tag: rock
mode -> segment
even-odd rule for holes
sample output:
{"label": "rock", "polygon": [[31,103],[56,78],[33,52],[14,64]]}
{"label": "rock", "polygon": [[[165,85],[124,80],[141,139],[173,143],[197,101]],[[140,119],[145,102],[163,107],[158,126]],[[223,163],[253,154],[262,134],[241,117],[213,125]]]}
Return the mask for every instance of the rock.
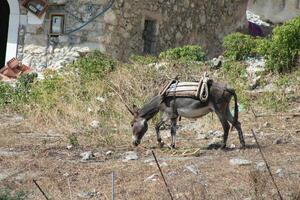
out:
{"label": "rock", "polygon": [[91,122],[90,125],[91,127],[95,129],[99,128],[99,126],[100,122],[96,120],[95,120]]}
{"label": "rock", "polygon": [[284,139],[282,138],[278,138],[274,140],[273,143],[274,144],[276,145],[281,144],[285,144],[288,142]]}
{"label": "rock", "polygon": [[96,100],[102,103],[103,103],[107,100],[106,99],[100,96],[96,97]]}
{"label": "rock", "polygon": [[112,155],[113,151],[108,151],[104,154],[108,156]]}
{"label": "rock", "polygon": [[145,179],[144,182],[153,181],[157,181],[158,177],[158,175],[156,174],[154,174],[150,176]]}
{"label": "rock", "polygon": [[136,152],[132,151],[128,151],[127,153],[126,151],[123,161],[126,162],[132,160],[137,160],[138,158],[138,156]]}
{"label": "rock", "polygon": [[236,147],[236,145],[232,144],[228,147],[231,149],[237,148]]}
{"label": "rock", "polygon": [[195,165],[186,165],[185,168],[194,174],[197,175],[199,174],[199,171]]}
{"label": "rock", "polygon": [[256,167],[255,167],[258,171],[262,171],[262,172],[266,171],[266,165],[264,161],[261,161],[256,163]]}
{"label": "rock", "polygon": [[90,160],[94,158],[95,157],[93,153],[91,152],[93,151],[89,151],[82,153],[79,155],[83,158],[80,160],[85,161]]}
{"label": "rock", "polygon": [[97,193],[95,189],[93,191],[87,192],[81,192],[76,195],[81,198],[88,199],[92,198],[98,195],[98,191]]}
{"label": "rock", "polygon": [[256,77],[251,80],[250,81],[249,88],[250,90],[254,90],[255,89],[259,86],[261,77],[259,76]]}
{"label": "rock", "polygon": [[224,135],[222,131],[217,131],[219,130],[215,131],[209,131],[206,135],[205,139],[214,138],[220,138],[224,136],[222,135]]}
{"label": "rock", "polygon": [[252,162],[248,160],[237,158],[233,158],[231,159],[230,160],[230,164],[233,165],[243,166],[250,165]]}
{"label": "rock", "polygon": [[67,145],[66,149],[67,148],[69,150],[73,148],[73,145]]}
{"label": "rock", "polygon": [[272,127],[270,126],[272,125],[268,122],[265,122],[263,125],[263,127],[268,128]]}
{"label": "rock", "polygon": [[211,67],[214,69],[218,69],[222,66],[222,62],[223,58],[222,60],[223,57],[220,56],[217,58],[213,58],[211,62]]}
{"label": "rock", "polygon": [[284,175],[283,169],[277,169],[275,173],[277,175],[280,177],[283,177]]}

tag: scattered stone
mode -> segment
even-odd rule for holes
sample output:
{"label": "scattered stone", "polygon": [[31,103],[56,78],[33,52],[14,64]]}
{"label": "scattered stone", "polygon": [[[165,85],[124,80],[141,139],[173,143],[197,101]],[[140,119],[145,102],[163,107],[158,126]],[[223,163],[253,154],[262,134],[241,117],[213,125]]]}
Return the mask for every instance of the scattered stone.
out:
{"label": "scattered stone", "polygon": [[87,108],[87,112],[90,113],[92,113],[93,110],[91,108]]}
{"label": "scattered stone", "polygon": [[109,156],[112,155],[113,151],[110,151],[110,150],[105,153],[108,157]]}
{"label": "scattered stone", "polygon": [[233,165],[243,166],[250,165],[252,162],[248,160],[244,159],[237,158],[234,158],[230,159],[230,164]]}
{"label": "scattered stone", "polygon": [[232,144],[228,147],[231,149],[232,149],[236,148],[236,145],[234,144]]}
{"label": "scattered stone", "polygon": [[213,58],[211,62],[211,65],[213,69],[219,69],[222,65],[223,61],[223,57],[221,56],[217,57],[219,58]]}
{"label": "scattered stone", "polygon": [[224,132],[220,131],[216,130],[218,131],[209,131],[206,135],[205,139],[214,138],[219,138],[223,137],[223,133]]}
{"label": "scattered stone", "polygon": [[268,122],[265,122],[263,125],[263,127],[268,128],[272,127],[270,126],[272,125]]}
{"label": "scattered stone", "polygon": [[158,175],[156,174],[154,174],[150,176],[145,179],[144,182],[153,181],[157,181],[158,177]]}
{"label": "scattered stone", "polygon": [[91,152],[93,151],[88,151],[83,153],[82,153],[79,155],[83,158],[80,160],[85,161],[90,160],[94,158],[96,156]]}
{"label": "scattered stone", "polygon": [[137,160],[138,158],[138,156],[136,152],[134,151],[128,151],[127,153],[126,151],[123,161],[126,162],[132,160]]}
{"label": "scattered stone", "polygon": [[256,168],[257,170],[262,172],[266,171],[266,165],[264,161],[259,161],[261,162],[256,163]]}
{"label": "scattered stone", "polygon": [[280,138],[278,138],[274,140],[273,143],[274,144],[282,144],[283,142],[284,141]]}
{"label": "scattered stone", "polygon": [[95,189],[93,191],[87,192],[81,192],[76,195],[81,198],[88,199],[92,198],[98,195],[98,191],[97,193]]}
{"label": "scattered stone", "polygon": [[91,127],[95,129],[99,128],[99,126],[100,122],[96,120],[95,120],[91,122],[90,125]]}
{"label": "scattered stone", "polygon": [[96,100],[102,103],[103,103],[107,100],[106,99],[100,96],[96,97]]}
{"label": "scattered stone", "polygon": [[67,148],[69,150],[73,148],[73,145],[67,145],[66,149]]}
{"label": "scattered stone", "polygon": [[68,173],[64,173],[63,176],[65,177],[69,177],[70,174]]}
{"label": "scattered stone", "polygon": [[275,173],[277,175],[280,177],[283,177],[284,175],[283,169],[277,169]]}
{"label": "scattered stone", "polygon": [[199,171],[195,165],[186,165],[185,168],[194,174],[197,175],[199,174]]}

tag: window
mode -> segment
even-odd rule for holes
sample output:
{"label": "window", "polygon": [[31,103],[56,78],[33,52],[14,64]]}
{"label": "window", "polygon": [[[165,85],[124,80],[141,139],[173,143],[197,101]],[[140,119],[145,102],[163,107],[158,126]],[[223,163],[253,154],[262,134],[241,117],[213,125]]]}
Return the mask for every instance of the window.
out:
{"label": "window", "polygon": [[48,3],[44,0],[23,0],[22,3],[23,6],[27,9],[34,14],[39,17],[41,17],[47,9],[48,7]]}
{"label": "window", "polygon": [[50,21],[50,29],[49,34],[52,35],[60,35],[64,33],[64,15],[62,14],[51,14]]}
{"label": "window", "polygon": [[154,20],[145,20],[144,25],[143,37],[144,43],[144,53],[147,54],[156,54],[156,50],[157,36],[157,22]]}

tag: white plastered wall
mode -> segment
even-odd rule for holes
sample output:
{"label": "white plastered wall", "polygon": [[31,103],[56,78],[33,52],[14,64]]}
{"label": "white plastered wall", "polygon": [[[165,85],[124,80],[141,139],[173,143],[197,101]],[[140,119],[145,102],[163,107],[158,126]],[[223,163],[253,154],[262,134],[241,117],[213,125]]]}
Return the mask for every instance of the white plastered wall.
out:
{"label": "white plastered wall", "polygon": [[16,57],[17,52],[18,40],[18,31],[19,25],[20,9],[18,0],[7,0],[9,4],[10,8],[9,24],[8,31],[7,45],[6,52],[6,62],[11,59],[11,58]]}

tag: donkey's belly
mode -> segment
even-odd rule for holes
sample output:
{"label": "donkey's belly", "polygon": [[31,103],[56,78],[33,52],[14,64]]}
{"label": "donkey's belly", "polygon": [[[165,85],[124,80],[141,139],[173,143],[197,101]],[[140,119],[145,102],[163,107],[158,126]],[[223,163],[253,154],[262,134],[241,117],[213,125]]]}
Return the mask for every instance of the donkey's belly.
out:
{"label": "donkey's belly", "polygon": [[179,115],[183,117],[190,118],[198,118],[203,116],[207,114],[212,111],[211,107],[209,106],[204,107],[195,109],[185,108],[180,108],[177,110]]}

